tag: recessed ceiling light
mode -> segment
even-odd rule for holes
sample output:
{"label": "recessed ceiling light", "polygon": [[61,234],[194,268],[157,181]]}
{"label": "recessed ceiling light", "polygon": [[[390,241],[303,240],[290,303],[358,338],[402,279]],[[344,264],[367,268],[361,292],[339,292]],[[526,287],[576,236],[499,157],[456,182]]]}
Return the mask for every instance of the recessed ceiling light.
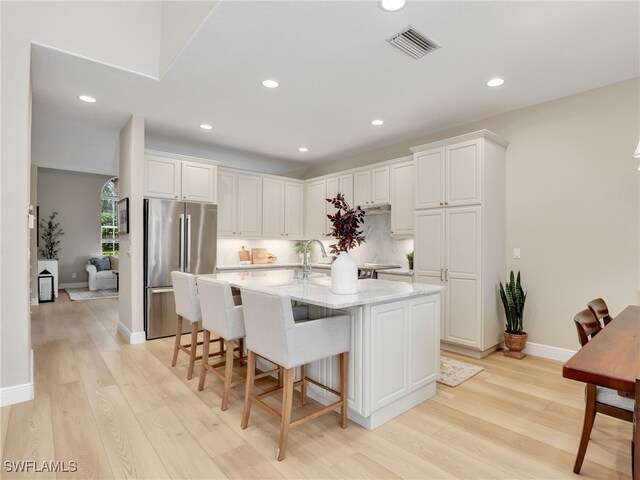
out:
{"label": "recessed ceiling light", "polygon": [[381,0],[380,5],[383,10],[393,12],[401,10],[405,5],[406,4],[406,0]]}
{"label": "recessed ceiling light", "polygon": [[85,95],[82,95],[78,96],[79,101],[80,100],[87,103],[95,103],[96,101],[97,100],[93,97]]}
{"label": "recessed ceiling light", "polygon": [[487,86],[492,87],[498,87],[504,84],[504,79],[500,78],[493,78],[487,82]]}
{"label": "recessed ceiling light", "polygon": [[276,81],[271,79],[267,79],[262,82],[262,85],[267,88],[275,88],[279,86],[279,83]]}
{"label": "recessed ceiling light", "polygon": [[304,147],[300,147],[299,149],[298,147],[298,151],[301,152],[308,152],[308,148]]}
{"label": "recessed ceiling light", "polygon": [[211,130],[213,128],[212,125],[206,124],[202,124],[201,123],[200,128],[206,130]]}
{"label": "recessed ceiling light", "polygon": [[370,123],[375,126],[379,126],[384,124],[384,122],[385,121],[377,119],[379,120],[374,120]]}

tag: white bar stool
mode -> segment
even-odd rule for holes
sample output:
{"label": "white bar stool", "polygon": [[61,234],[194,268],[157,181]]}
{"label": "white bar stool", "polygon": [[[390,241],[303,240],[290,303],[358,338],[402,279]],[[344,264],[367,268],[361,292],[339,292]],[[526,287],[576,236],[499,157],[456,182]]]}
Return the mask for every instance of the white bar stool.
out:
{"label": "white bar stool", "polygon": [[[228,400],[231,387],[245,381],[243,379],[232,382],[234,360],[234,351],[239,351],[239,360],[244,360],[243,351],[243,339],[245,335],[245,330],[242,305],[240,296],[232,296],[231,285],[227,282],[208,277],[201,277],[197,279],[200,298],[200,304],[204,337],[203,356],[201,367],[198,390],[203,391],[206,375],[208,370],[224,381],[224,387],[221,410],[225,411],[228,407]],[[224,341],[225,361],[214,365],[208,364],[208,344],[212,331]],[[216,368],[225,366],[224,374],[220,373]]]}
{"label": "white bar stool", "polygon": [[[201,313],[198,292],[196,282],[196,276],[192,274],[176,271],[172,271],[171,274],[173,284],[177,318],[176,327],[176,334],[172,361],[171,365],[175,367],[179,351],[182,351],[189,355],[189,363],[187,375],[189,381],[192,377],[196,359],[197,361],[203,358],[197,355],[197,346],[205,343],[197,341],[198,329],[198,325],[201,320]],[[191,339],[189,344],[181,344],[181,340],[183,323],[185,319],[191,324]],[[212,341],[219,341],[222,348],[222,340],[217,338]],[[209,345],[209,340],[207,343],[207,352]],[[216,353],[215,357],[222,353]]]}
{"label": "white bar stool", "polygon": [[[243,305],[248,353],[247,380],[241,428],[245,429],[248,424],[252,403],[256,404],[270,414],[280,418],[280,435],[277,456],[278,461],[284,459],[289,429],[340,407],[339,423],[343,429],[347,426],[347,378],[348,352],[350,348],[350,317],[346,315],[339,315],[313,320],[295,321],[290,297],[243,289],[241,293]],[[338,396],[339,400],[293,421],[291,419],[293,392],[294,386],[300,385],[303,404],[305,400],[304,381],[308,381]],[[305,366],[312,362],[340,354],[340,391],[338,392],[306,377]],[[256,354],[284,368],[284,385],[257,395],[253,394],[255,376]],[[283,391],[282,410],[280,414],[261,399],[281,390]],[[294,382],[294,368],[301,366],[301,380]]]}

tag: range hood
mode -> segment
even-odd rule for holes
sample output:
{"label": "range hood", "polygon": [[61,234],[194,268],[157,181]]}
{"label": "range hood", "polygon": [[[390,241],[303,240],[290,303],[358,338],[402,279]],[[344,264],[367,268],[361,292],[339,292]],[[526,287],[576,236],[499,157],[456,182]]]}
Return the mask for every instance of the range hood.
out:
{"label": "range hood", "polygon": [[390,204],[383,204],[381,205],[364,205],[359,206],[369,215],[380,214],[385,214],[390,213],[391,208]]}

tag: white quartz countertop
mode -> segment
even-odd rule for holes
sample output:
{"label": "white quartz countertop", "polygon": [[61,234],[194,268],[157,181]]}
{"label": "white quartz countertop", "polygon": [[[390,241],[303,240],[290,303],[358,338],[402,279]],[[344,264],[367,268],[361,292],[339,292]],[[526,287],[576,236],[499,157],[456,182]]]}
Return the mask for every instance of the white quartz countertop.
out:
{"label": "white quartz countertop", "polygon": [[275,269],[285,269],[301,267],[303,265],[299,263],[282,263],[260,264],[254,264],[242,265],[238,264],[220,265],[216,267],[218,271],[222,272],[223,271],[246,270]]}
{"label": "white quartz countertop", "polygon": [[394,301],[435,294],[445,290],[443,286],[420,284],[410,284],[402,282],[366,279],[358,281],[359,293],[352,295],[338,295],[330,292],[331,277],[320,274],[313,274],[308,281],[294,279],[294,270],[252,270],[248,271],[221,273],[208,275],[229,282],[232,286],[289,296],[293,300],[309,304],[335,309]]}

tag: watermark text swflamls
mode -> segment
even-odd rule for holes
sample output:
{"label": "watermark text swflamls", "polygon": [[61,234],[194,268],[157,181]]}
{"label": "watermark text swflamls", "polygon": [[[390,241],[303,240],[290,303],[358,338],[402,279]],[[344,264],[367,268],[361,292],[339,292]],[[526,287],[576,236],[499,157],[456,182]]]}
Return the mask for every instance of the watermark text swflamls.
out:
{"label": "watermark text swflamls", "polygon": [[78,463],[75,461],[62,461],[58,460],[52,461],[16,460],[5,460],[3,463],[3,468],[5,472],[16,472],[20,473],[31,472],[38,473],[49,472],[70,473],[77,472],[78,468]]}

